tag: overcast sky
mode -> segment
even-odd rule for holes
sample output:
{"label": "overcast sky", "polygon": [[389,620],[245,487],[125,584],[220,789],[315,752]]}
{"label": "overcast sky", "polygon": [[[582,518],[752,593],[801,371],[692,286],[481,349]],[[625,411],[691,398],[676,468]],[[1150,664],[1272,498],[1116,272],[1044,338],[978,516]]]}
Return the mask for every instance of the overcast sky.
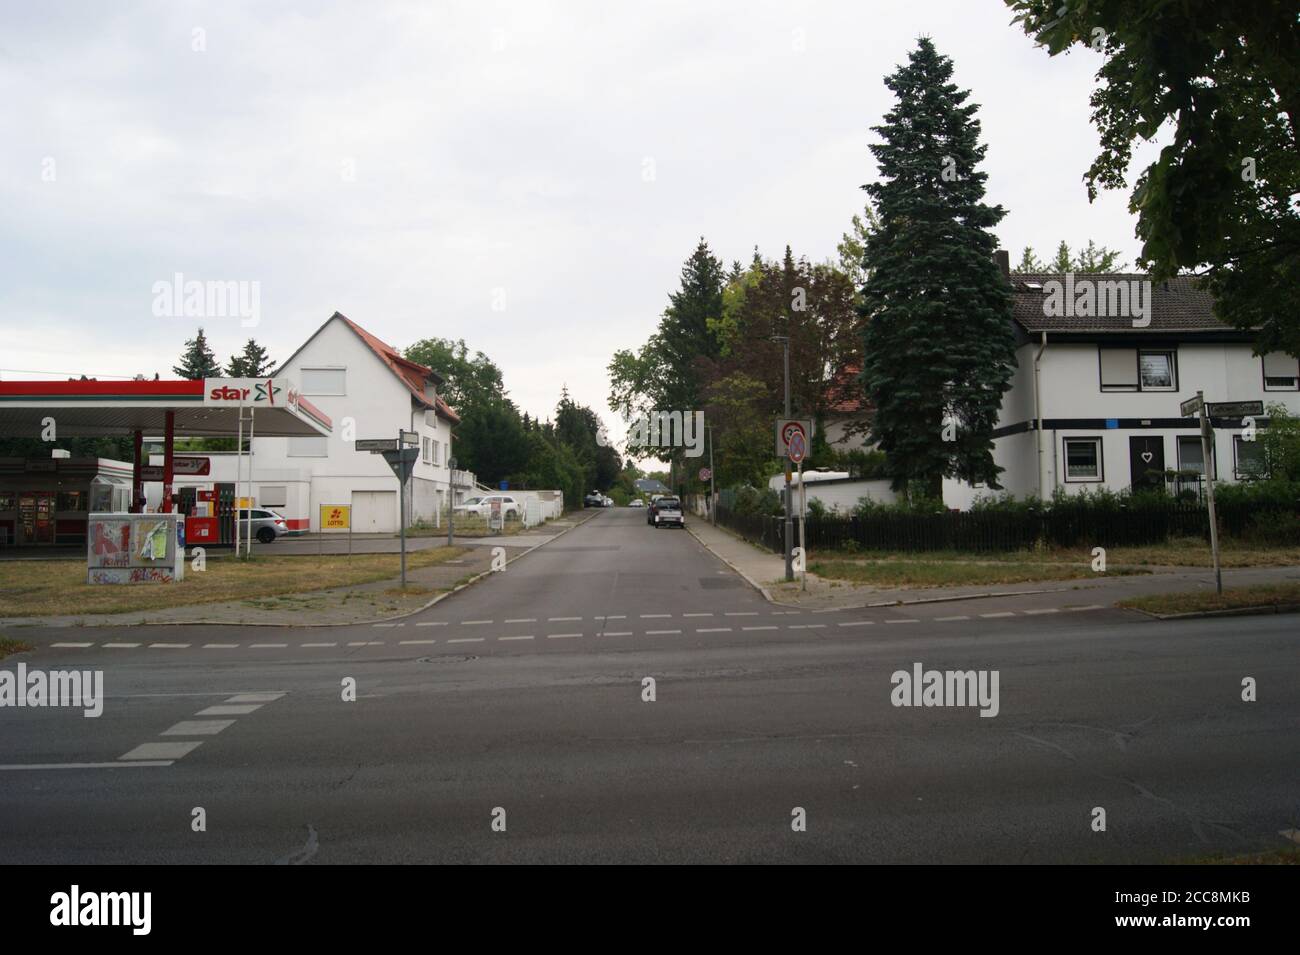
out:
{"label": "overcast sky", "polygon": [[201,321],[223,362],[251,333],[282,360],[337,309],[398,348],[426,335],[462,339],[500,364],[511,396],[527,412],[551,415],[562,384],[622,433],[607,405],[606,365],[614,349],[638,346],[655,327],[684,260],[702,234],[723,261],[779,255],[786,244],[815,261],[830,258],[876,173],[868,132],[893,102],[882,81],[925,34],[956,63],[956,82],[981,106],[990,200],[1009,209],[996,234],[1015,260],[1026,243],[1045,257],[1060,239],[1118,247],[1131,265],[1137,248],[1125,193],[1109,193],[1090,206],[1080,177],[1097,151],[1088,102],[1099,57],[1086,51],[1050,58],[1015,27],[1000,0],[677,3],[543,2],[489,3],[223,3],[4,3],[0,26],[0,375],[7,379],[78,374],[167,376],[198,320],[154,315],[154,284],[182,273],[186,280],[260,282],[260,324],[249,329],[233,316]]}

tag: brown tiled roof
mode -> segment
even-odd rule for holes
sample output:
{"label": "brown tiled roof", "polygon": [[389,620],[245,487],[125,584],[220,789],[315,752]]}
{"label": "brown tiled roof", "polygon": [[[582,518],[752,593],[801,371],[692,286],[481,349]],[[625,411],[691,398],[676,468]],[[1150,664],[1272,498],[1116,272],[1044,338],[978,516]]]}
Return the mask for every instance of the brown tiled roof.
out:
{"label": "brown tiled roof", "polygon": [[861,383],[856,380],[862,369],[858,364],[850,364],[843,367],[833,378],[829,384],[826,392],[827,410],[830,414],[841,415],[851,415],[861,413],[869,408]]}
{"label": "brown tiled roof", "polygon": [[430,402],[426,394],[425,384],[430,377],[436,378],[435,373],[428,367],[412,361],[403,356],[395,349],[340,313],[336,313],[395,374],[424,406],[435,409],[438,414],[455,424],[461,422],[459,416],[439,396],[435,402]]}
{"label": "brown tiled roof", "polygon": [[[1134,328],[1132,315],[1098,315],[1096,306],[1092,316],[1064,315],[1044,315],[1044,304],[1048,297],[1047,282],[1061,282],[1063,300],[1070,298],[1064,292],[1066,279],[1062,273],[1012,273],[1011,278],[1014,293],[1013,318],[1028,332],[1115,333],[1210,332],[1237,331],[1219,319],[1213,313],[1213,299],[1209,292],[1198,288],[1198,278],[1188,275],[1176,276],[1165,281],[1151,283],[1150,326]],[[1082,282],[1146,282],[1150,276],[1136,273],[1110,274],[1074,274],[1075,297]],[[1041,287],[1030,288],[1030,282]]]}

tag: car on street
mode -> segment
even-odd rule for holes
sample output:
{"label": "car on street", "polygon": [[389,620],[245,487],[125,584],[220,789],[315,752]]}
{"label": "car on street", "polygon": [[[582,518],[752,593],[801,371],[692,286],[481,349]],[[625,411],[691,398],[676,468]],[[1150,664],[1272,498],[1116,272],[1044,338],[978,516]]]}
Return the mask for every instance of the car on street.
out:
{"label": "car on street", "polygon": [[251,511],[244,509],[239,510],[240,535],[249,534],[263,544],[272,543],[288,533],[287,523],[282,516],[271,510],[255,508]]}
{"label": "car on street", "polygon": [[640,498],[636,498],[631,501],[628,506],[635,508],[643,508],[646,506],[645,501]]}
{"label": "car on street", "polygon": [[684,518],[680,501],[677,497],[665,496],[658,499],[652,510],[653,524],[656,528],[667,526],[684,527]]}
{"label": "car on street", "polygon": [[584,496],[584,508],[589,507],[605,507],[605,497],[598,492],[594,491]]}
{"label": "car on street", "polygon": [[499,494],[494,494],[472,498],[452,509],[455,514],[471,515],[486,518],[491,515],[494,501],[500,501],[500,509],[504,519],[518,519],[522,517],[523,509],[522,504],[512,496]]}

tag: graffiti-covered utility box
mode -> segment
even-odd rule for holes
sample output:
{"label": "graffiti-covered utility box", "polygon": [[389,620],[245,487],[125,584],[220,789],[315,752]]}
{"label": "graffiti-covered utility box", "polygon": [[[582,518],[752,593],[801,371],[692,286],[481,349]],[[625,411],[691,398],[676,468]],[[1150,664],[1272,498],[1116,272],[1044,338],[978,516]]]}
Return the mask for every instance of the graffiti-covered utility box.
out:
{"label": "graffiti-covered utility box", "polygon": [[90,513],[88,523],[88,584],[168,583],[182,581],[185,561],[185,518],[182,514],[116,513]]}

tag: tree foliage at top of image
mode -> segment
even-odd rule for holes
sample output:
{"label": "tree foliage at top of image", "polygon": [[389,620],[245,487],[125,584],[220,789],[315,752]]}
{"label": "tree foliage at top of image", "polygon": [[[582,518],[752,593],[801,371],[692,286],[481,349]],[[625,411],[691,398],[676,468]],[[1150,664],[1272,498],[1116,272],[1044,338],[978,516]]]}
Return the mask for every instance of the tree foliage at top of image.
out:
{"label": "tree foliage at top of image", "polygon": [[226,368],[226,376],[233,378],[259,378],[268,376],[275,365],[265,348],[250,337],[246,343],[242,352],[232,356]]}
{"label": "tree foliage at top of image", "polygon": [[872,433],[887,456],[889,474],[895,490],[917,485],[926,498],[939,498],[944,476],[997,486],[998,468],[992,458],[992,433],[1014,366],[1014,341],[1010,318],[1011,292],[993,257],[998,241],[989,230],[1005,216],[1003,208],[984,204],[986,174],[977,170],[987,148],[979,143],[980,125],[968,93],[951,82],[954,64],[923,37],[905,65],[884,79],[897,101],[874,131],[882,141],[870,147],[879,165],[880,180],[864,186],[879,216],[880,228],[867,237],[866,254],[872,269],[863,291],[863,383],[873,410]]}
{"label": "tree foliage at top of image", "polygon": [[1136,234],[1143,244],[1138,264],[1159,280],[1190,269],[1204,274],[1220,317],[1235,326],[1258,331],[1257,350],[1300,354],[1300,121],[1300,25],[1294,0],[1245,0],[1238,2],[1131,0],[1004,0],[1022,29],[1053,56],[1077,46],[1098,50],[1104,58],[1091,101],[1102,149],[1084,176],[1090,199],[1101,189],[1125,188],[1134,144],[1158,137],[1169,139],[1156,160],[1138,174],[1128,206],[1138,218]]}
{"label": "tree foliage at top of image", "polygon": [[1064,239],[1059,243],[1055,257],[1046,264],[1038,258],[1031,246],[1025,246],[1020,262],[1012,269],[1013,273],[1039,274],[1048,273],[1109,273],[1122,271],[1125,263],[1120,258],[1121,252],[1098,245],[1090,238],[1086,247],[1074,256]]}
{"label": "tree foliage at top of image", "polygon": [[191,380],[222,377],[222,369],[213,351],[208,344],[203,328],[199,327],[195,337],[186,341],[184,350],[177,366],[173,366],[173,372],[181,378]]}

